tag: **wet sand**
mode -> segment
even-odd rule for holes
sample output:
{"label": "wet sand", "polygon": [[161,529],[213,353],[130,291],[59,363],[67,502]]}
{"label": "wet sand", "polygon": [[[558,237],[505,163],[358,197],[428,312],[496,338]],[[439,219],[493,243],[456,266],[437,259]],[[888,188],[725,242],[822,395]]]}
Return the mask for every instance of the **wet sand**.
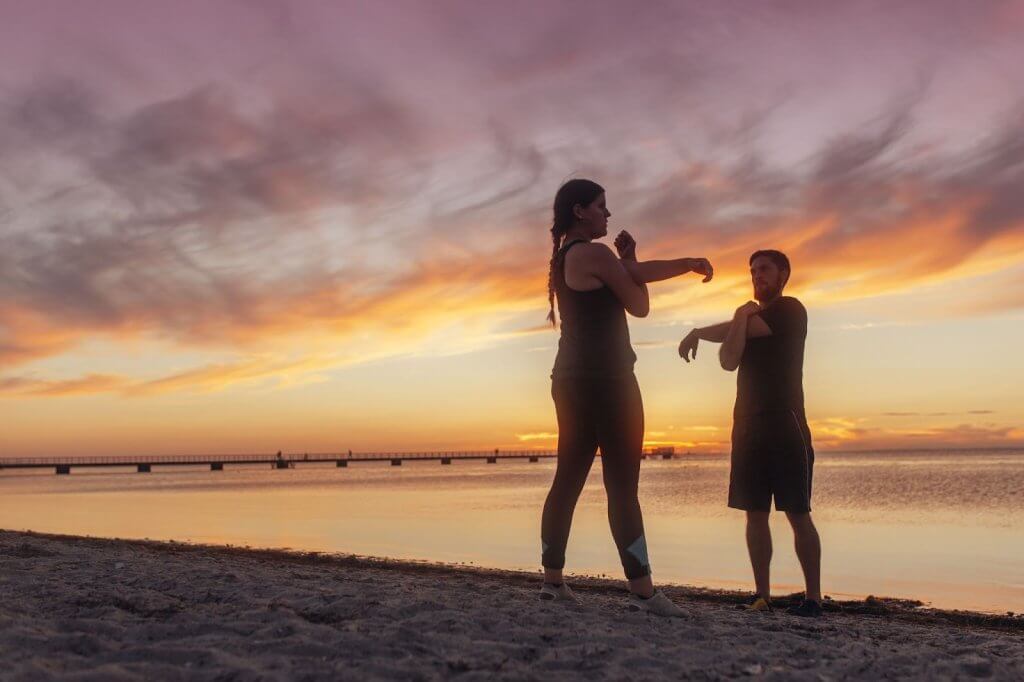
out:
{"label": "wet sand", "polygon": [[538,601],[539,574],[370,558],[171,543],[114,540],[0,531],[0,653],[4,680],[69,679],[309,680],[422,679],[718,679],[738,677],[820,680],[857,679],[1024,679],[1024,617],[922,609],[910,602],[882,599],[828,603],[826,616],[818,620],[799,619],[780,612],[760,614],[736,610],[742,594],[666,585],[665,592],[689,611],[689,619],[668,620],[627,611],[624,586],[618,581],[580,577],[570,580],[582,602],[577,608]]}

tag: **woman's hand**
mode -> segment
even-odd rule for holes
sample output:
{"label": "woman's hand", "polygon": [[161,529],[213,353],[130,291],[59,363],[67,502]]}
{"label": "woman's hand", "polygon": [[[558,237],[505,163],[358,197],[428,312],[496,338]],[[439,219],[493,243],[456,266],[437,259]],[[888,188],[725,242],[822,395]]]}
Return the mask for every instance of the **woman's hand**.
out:
{"label": "woman's hand", "polygon": [[623,230],[617,236],[614,241],[615,247],[621,260],[636,260],[636,241],[627,231]]}
{"label": "woman's hand", "polygon": [[709,260],[705,258],[690,258],[690,271],[703,275],[704,275],[703,283],[709,282],[713,277],[713,268]]}

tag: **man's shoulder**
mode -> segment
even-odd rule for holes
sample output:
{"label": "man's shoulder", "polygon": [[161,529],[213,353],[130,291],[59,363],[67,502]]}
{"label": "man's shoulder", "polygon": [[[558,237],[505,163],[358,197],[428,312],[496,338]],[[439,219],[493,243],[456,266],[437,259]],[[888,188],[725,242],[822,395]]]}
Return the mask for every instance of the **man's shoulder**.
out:
{"label": "man's shoulder", "polygon": [[807,325],[807,314],[806,310],[800,301],[793,297],[784,296],[777,299],[770,304],[762,311],[761,316],[772,331],[773,335],[782,335],[797,330],[805,330]]}
{"label": "man's shoulder", "polygon": [[806,309],[800,300],[795,297],[789,296],[781,296],[778,300],[775,305],[783,309],[794,312],[798,311],[806,317]]}

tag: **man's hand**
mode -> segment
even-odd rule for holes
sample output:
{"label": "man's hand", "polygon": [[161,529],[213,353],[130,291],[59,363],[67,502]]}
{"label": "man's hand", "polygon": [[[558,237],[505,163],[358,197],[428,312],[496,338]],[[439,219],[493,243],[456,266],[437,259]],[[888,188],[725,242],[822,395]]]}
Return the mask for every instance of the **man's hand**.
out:
{"label": "man's hand", "polygon": [[684,337],[679,346],[679,355],[689,364],[691,357],[695,360],[699,339],[696,329],[693,329]]}
{"label": "man's hand", "polygon": [[617,236],[613,242],[618,252],[620,259],[625,260],[636,260],[636,241],[627,231],[623,230]]}
{"label": "man's hand", "polygon": [[713,268],[710,262],[705,258],[690,258],[690,271],[703,275],[704,275],[703,283],[709,282],[713,277]]}
{"label": "man's hand", "polygon": [[759,304],[755,301],[748,301],[748,302],[736,309],[735,315],[738,317],[748,317],[761,311],[761,309]]}

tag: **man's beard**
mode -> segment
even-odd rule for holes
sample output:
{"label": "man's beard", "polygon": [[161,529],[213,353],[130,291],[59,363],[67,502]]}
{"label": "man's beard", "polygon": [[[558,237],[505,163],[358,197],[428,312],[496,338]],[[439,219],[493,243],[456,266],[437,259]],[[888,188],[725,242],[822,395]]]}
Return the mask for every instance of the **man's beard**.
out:
{"label": "man's beard", "polygon": [[768,285],[760,288],[758,287],[754,287],[754,297],[757,301],[762,302],[771,300],[777,296],[781,291],[781,287]]}

